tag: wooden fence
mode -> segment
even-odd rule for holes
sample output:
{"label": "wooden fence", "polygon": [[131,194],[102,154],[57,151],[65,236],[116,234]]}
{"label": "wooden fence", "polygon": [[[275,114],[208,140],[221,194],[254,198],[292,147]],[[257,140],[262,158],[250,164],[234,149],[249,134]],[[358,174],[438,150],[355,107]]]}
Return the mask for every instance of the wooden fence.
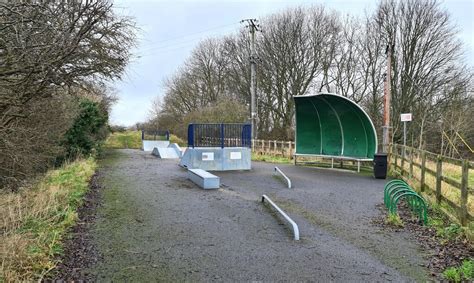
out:
{"label": "wooden fence", "polygon": [[265,154],[284,157],[291,159],[293,159],[293,157],[295,146],[295,142],[291,141],[264,140],[252,139],[252,151],[258,154]]}
{"label": "wooden fence", "polygon": [[471,170],[474,169],[474,163],[470,161],[450,158],[425,151],[402,145],[395,144],[390,147],[389,162],[390,168],[405,178],[418,184],[421,192],[430,195],[434,195],[436,203],[440,204],[443,202],[447,203],[455,212],[455,216],[460,222],[464,226],[474,219],[473,215],[474,211],[474,200],[472,186],[474,182],[474,176]]}

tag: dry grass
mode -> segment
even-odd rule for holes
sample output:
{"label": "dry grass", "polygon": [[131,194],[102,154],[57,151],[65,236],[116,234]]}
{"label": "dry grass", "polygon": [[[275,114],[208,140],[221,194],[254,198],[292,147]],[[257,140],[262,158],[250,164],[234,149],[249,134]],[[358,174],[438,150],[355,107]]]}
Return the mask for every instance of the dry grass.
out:
{"label": "dry grass", "polygon": [[[458,205],[460,205],[461,191],[457,188],[447,183],[442,181],[441,184],[441,194],[448,199]],[[445,162],[443,162],[442,168],[442,172],[443,176],[449,177],[459,182],[460,184],[462,175],[462,170],[461,166]],[[429,173],[425,171],[425,184],[433,194],[436,189],[436,177]],[[421,179],[421,169],[413,165],[413,177],[410,181],[416,186],[420,186],[419,180]],[[469,195],[467,203],[468,212],[472,215],[474,215],[474,199],[470,193]],[[468,175],[468,187],[473,187],[474,183],[474,175],[471,168]],[[426,167],[436,172],[436,162],[426,159]],[[406,172],[409,172],[410,167],[409,162],[405,161],[403,167]],[[400,169],[401,165],[401,160],[399,157],[397,161],[397,165]],[[421,159],[414,158],[414,162],[421,164]]]}
{"label": "dry grass", "polygon": [[96,164],[93,158],[74,162],[59,169],[50,171],[37,184],[30,188],[25,188],[16,193],[4,193],[0,195],[0,214],[2,218],[0,224],[0,281],[11,282],[40,280],[57,265],[56,256],[62,252],[62,241],[67,231],[75,222],[77,218],[77,208],[81,205],[83,196],[88,191],[88,183],[96,168]]}

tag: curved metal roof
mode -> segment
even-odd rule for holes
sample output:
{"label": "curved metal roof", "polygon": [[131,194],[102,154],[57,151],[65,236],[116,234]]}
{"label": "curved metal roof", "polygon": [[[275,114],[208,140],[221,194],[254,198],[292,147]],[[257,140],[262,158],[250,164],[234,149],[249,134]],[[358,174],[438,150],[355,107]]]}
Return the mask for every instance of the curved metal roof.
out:
{"label": "curved metal roof", "polygon": [[339,156],[355,158],[372,158],[377,150],[377,138],[375,128],[370,118],[364,110],[353,101],[345,97],[331,93],[319,93],[321,94],[298,96],[294,96],[296,111],[296,154],[309,154],[318,155]]}

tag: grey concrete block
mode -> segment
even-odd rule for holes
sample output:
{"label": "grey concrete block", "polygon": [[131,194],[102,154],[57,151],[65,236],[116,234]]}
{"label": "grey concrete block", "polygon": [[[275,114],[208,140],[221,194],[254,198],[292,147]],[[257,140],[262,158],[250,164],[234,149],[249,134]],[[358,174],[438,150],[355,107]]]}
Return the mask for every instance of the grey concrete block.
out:
{"label": "grey concrete block", "polygon": [[200,169],[189,169],[188,172],[188,179],[189,179],[199,186],[204,189],[218,189],[220,185],[220,178],[204,170]]}

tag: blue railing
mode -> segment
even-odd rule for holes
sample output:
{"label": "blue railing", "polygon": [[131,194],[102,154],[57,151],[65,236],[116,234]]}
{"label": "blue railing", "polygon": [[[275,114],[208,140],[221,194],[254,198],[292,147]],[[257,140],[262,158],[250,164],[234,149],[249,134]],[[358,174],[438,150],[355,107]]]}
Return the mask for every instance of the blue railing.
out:
{"label": "blue railing", "polygon": [[142,130],[142,137],[141,135],[142,140],[169,140],[170,134],[171,133],[167,130],[153,130],[155,131]]}
{"label": "blue railing", "polygon": [[233,124],[221,123],[219,124],[189,124],[188,129],[188,147],[222,147],[220,148],[229,147],[246,147],[251,148],[251,124]]}

